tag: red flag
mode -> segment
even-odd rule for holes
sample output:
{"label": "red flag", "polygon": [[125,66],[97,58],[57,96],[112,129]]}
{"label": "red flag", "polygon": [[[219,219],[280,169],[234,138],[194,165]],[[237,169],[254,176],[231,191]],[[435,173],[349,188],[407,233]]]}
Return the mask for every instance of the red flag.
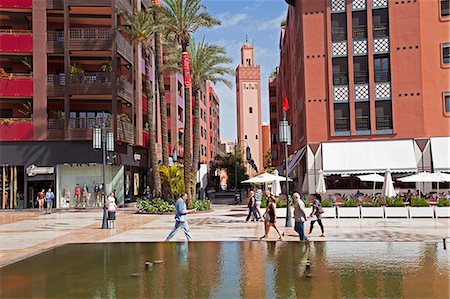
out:
{"label": "red flag", "polygon": [[191,84],[190,72],[189,61],[189,56],[187,52],[183,52],[182,55],[182,65],[184,81],[184,86],[187,88],[189,88]]}
{"label": "red flag", "polygon": [[288,100],[286,94],[286,92],[284,92],[283,107],[284,112],[285,112],[289,109],[289,105]]}

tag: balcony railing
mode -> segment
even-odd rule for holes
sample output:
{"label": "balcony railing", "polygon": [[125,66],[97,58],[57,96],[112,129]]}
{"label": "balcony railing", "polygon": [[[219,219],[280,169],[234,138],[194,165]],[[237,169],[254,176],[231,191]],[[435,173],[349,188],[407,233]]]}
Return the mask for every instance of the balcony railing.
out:
{"label": "balcony railing", "polygon": [[117,49],[120,54],[128,61],[132,63],[133,63],[133,49],[131,45],[125,38],[121,33],[117,32],[116,35]]}
{"label": "balcony railing", "polygon": [[340,132],[345,131],[349,131],[350,129],[350,125],[349,118],[339,117],[335,117],[334,122],[335,127],[335,131]]}
{"label": "balcony railing", "polygon": [[366,71],[355,71],[354,74],[354,78],[355,84],[364,84],[368,83],[368,72]]}
{"label": "balcony railing", "polygon": [[48,31],[47,34],[47,52],[52,53],[63,53],[64,51],[64,32],[62,31]]}
{"label": "balcony railing", "polygon": [[8,1],[2,0],[4,1],[0,1],[0,8],[22,8],[20,9],[32,8],[32,0],[6,0]]}
{"label": "balcony railing", "polygon": [[374,23],[373,28],[373,38],[377,38],[388,37],[389,35],[389,29],[387,24],[379,24],[375,25]]}
{"label": "balcony railing", "polygon": [[368,116],[356,116],[356,130],[359,131],[366,130],[370,130],[370,117]]}
{"label": "balcony railing", "polygon": [[0,29],[0,53],[33,53],[33,41],[32,32],[27,30],[22,30]]}
{"label": "balcony railing", "polygon": [[390,72],[387,70],[383,71],[375,71],[374,76],[374,78],[375,82],[379,83],[380,82],[390,82]]}
{"label": "balcony railing", "polygon": [[332,41],[334,42],[343,41],[347,40],[346,29],[345,27],[340,27],[336,28],[332,28],[331,32],[332,36]]}
{"label": "balcony railing", "polygon": [[117,90],[117,95],[130,103],[134,103],[133,85],[129,82],[123,79],[124,78],[120,78],[118,79]]}
{"label": "balcony railing", "polygon": [[352,32],[352,36],[354,40],[362,40],[367,38],[367,29],[365,25],[361,26],[353,26]]}
{"label": "balcony railing", "polygon": [[6,119],[2,118],[0,121],[0,141],[14,141],[33,140],[33,124],[32,119],[28,118],[12,118]]}
{"label": "balcony railing", "polygon": [[112,94],[112,86],[110,77],[110,73],[85,73],[79,76],[77,75],[71,75],[70,94],[82,94],[99,95]]}
{"label": "balcony railing", "polygon": [[117,120],[117,140],[131,144],[134,144],[134,134],[133,125],[130,123],[125,121]]}
{"label": "balcony railing", "polygon": [[133,11],[133,8],[131,2],[130,4],[129,0],[116,0],[116,4],[118,9],[124,10],[130,13],[134,12]]}
{"label": "balcony railing", "polygon": [[11,73],[8,77],[0,78],[0,97],[33,97],[33,79],[31,75],[27,74],[23,74]]}
{"label": "balcony railing", "polygon": [[[79,117],[77,118],[70,118],[69,122],[68,139],[71,140],[91,140],[93,132],[92,131],[93,128],[102,124],[102,119],[96,118],[85,118]],[[65,138],[65,119],[47,119],[47,138],[50,140],[61,140]],[[107,124],[107,127],[110,128],[110,124]]]}
{"label": "balcony railing", "polygon": [[333,73],[333,85],[347,85],[348,83],[348,74],[346,73]]}
{"label": "balcony railing", "polygon": [[93,6],[99,7],[100,6],[107,7],[111,7],[112,5],[112,0],[96,0],[94,1],[90,0],[69,0],[67,1],[69,6]]}
{"label": "balcony railing", "polygon": [[390,116],[376,116],[376,129],[379,130],[391,130],[392,128],[392,117]]}

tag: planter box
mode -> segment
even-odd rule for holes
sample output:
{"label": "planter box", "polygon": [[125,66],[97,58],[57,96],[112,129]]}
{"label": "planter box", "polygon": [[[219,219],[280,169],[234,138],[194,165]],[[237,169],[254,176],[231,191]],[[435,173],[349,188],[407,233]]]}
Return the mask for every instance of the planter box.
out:
{"label": "planter box", "polygon": [[436,205],[435,210],[437,219],[438,218],[449,218],[450,216],[450,207],[437,207]]}
{"label": "planter box", "polygon": [[322,207],[322,208],[324,211],[323,215],[322,213],[322,218],[336,218],[336,208],[334,207]]}
{"label": "planter box", "polygon": [[408,218],[408,208],[406,207],[385,207],[385,214],[386,218]]}
{"label": "planter box", "polygon": [[337,211],[338,217],[339,218],[360,218],[360,208],[358,207],[339,207]]}
{"label": "planter box", "polygon": [[383,207],[361,207],[361,212],[362,218],[384,218],[384,211]]}
{"label": "planter box", "polygon": [[434,218],[434,214],[433,207],[410,207],[410,217],[413,218]]}

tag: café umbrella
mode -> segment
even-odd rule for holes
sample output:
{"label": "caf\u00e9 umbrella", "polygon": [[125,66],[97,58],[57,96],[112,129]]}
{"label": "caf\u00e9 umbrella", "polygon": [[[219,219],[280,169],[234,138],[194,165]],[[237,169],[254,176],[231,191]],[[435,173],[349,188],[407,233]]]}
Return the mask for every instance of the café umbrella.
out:
{"label": "caf\u00e9 umbrella", "polygon": [[385,173],[384,181],[381,195],[384,197],[393,197],[397,195],[397,193],[394,188],[390,169],[387,169]]}

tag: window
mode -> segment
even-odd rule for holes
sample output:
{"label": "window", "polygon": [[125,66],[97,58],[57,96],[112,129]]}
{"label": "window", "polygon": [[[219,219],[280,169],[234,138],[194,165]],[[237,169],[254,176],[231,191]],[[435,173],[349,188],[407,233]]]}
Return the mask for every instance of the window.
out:
{"label": "window", "polygon": [[444,95],[444,106],[445,112],[446,114],[450,114],[450,92],[445,92]]}
{"label": "window", "polygon": [[344,13],[335,13],[331,15],[331,20],[332,40],[334,42],[344,41],[347,39],[346,28],[346,14]]}
{"label": "window", "polygon": [[258,135],[255,136],[256,140],[258,139]]}
{"label": "window", "polygon": [[247,139],[247,135],[246,134],[244,138],[245,138],[246,141]]}
{"label": "window", "polygon": [[246,59],[246,66],[251,66],[251,59]]}
{"label": "window", "polygon": [[370,103],[368,102],[356,102],[355,105],[356,126],[356,130],[359,131],[365,131],[370,130]]}
{"label": "window", "polygon": [[450,2],[449,0],[441,0],[440,3],[440,13],[441,17],[446,17],[450,16],[449,2]]}
{"label": "window", "polygon": [[368,83],[368,65],[367,56],[355,56],[354,59],[354,80],[355,84],[364,84]]}
{"label": "window", "polygon": [[347,132],[350,130],[349,111],[349,107],[348,103],[336,103],[338,104],[334,104],[334,118],[335,132]]}
{"label": "window", "polygon": [[391,101],[377,101],[376,104],[376,130],[392,130],[392,112]]}
{"label": "window", "polygon": [[251,106],[249,109],[249,113],[252,114],[253,112],[253,108]]}
{"label": "window", "polygon": [[168,118],[169,117],[171,116],[171,111],[170,106],[167,106],[166,113]]}
{"label": "window", "polygon": [[442,60],[444,65],[449,65],[450,63],[450,43],[445,43],[443,44],[442,45]]}
{"label": "window", "polygon": [[333,85],[347,85],[348,83],[348,75],[347,58],[345,57],[341,57],[337,58],[333,58],[332,60],[333,80]]}
{"label": "window", "polygon": [[374,59],[375,78],[375,82],[388,82],[390,81],[389,62],[389,56],[375,56]]}
{"label": "window", "polygon": [[354,40],[359,40],[368,38],[367,37],[367,30],[366,25],[367,27],[367,22],[366,11],[357,11],[352,13],[352,35]]}

